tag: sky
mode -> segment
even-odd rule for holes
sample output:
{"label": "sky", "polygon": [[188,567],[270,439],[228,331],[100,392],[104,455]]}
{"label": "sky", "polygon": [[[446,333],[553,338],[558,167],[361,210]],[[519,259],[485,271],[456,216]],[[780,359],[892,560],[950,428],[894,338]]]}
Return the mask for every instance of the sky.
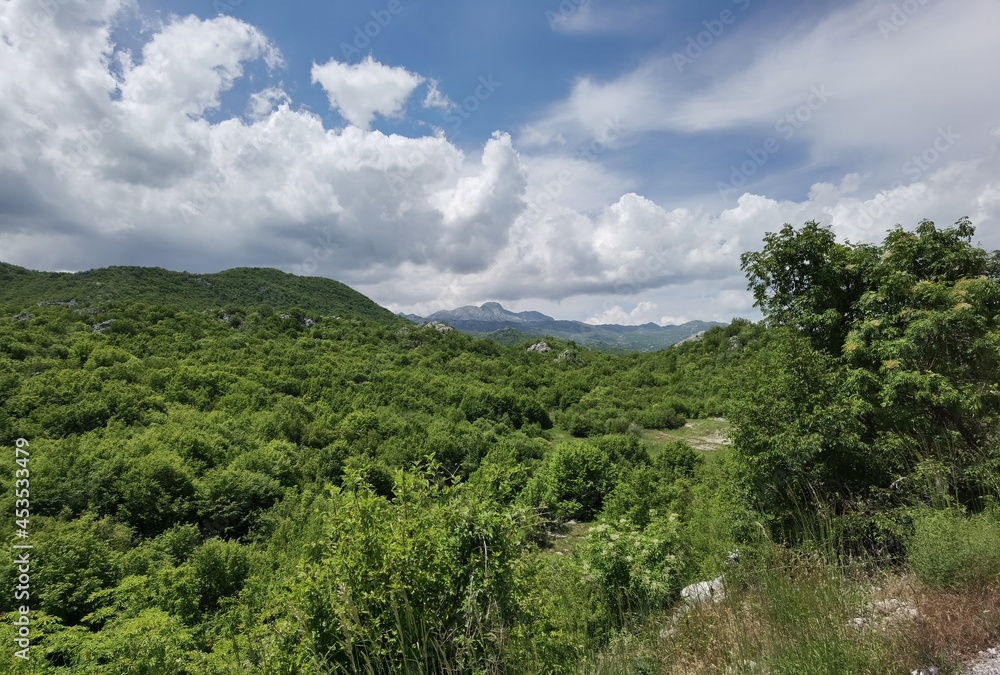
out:
{"label": "sky", "polygon": [[661,323],[758,317],[738,262],[741,252],[760,249],[764,234],[815,219],[849,242],[879,242],[894,225],[912,228],[925,218],[945,227],[968,215],[982,247],[1000,247],[1000,0],[693,1],[509,0],[503,3],[415,0],[347,2],[236,0],[4,0],[0,7],[0,260],[32,269],[77,271],[112,265],[148,265],[203,274],[246,265],[341,280],[394,311],[421,314],[487,301],[593,323]]}

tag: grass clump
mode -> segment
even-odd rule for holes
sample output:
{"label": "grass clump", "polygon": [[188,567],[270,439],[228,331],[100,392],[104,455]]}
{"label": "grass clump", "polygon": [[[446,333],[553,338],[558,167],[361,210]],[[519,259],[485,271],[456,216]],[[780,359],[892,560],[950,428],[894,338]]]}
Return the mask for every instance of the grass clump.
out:
{"label": "grass clump", "polygon": [[968,516],[953,510],[937,510],[918,513],[914,520],[914,533],[908,547],[908,561],[911,568],[921,581],[932,587],[947,589],[952,589],[1000,582],[1000,514],[995,510]]}

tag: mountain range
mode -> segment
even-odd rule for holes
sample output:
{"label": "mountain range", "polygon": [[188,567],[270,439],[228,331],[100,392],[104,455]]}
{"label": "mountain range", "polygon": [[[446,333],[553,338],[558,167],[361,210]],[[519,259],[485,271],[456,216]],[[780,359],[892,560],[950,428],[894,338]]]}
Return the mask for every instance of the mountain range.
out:
{"label": "mountain range", "polygon": [[478,306],[464,306],[456,309],[439,311],[425,317],[409,314],[400,315],[417,323],[438,322],[449,325],[460,331],[490,338],[506,344],[512,344],[531,339],[539,339],[549,336],[573,341],[591,348],[609,351],[651,351],[661,349],[693,337],[715,326],[725,325],[717,322],[693,321],[678,325],[661,326],[652,322],[640,325],[592,324],[569,320],[559,320],[536,311],[512,312],[496,302],[488,302]]}

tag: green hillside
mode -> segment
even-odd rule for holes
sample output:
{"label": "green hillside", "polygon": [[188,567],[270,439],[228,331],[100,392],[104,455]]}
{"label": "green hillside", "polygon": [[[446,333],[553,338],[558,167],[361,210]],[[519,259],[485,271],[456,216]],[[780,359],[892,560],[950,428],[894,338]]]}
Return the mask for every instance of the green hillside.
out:
{"label": "green hillside", "polygon": [[76,273],[38,272],[0,262],[0,302],[34,305],[75,302],[80,307],[118,303],[138,302],[174,306],[190,310],[216,309],[229,306],[250,307],[266,305],[276,309],[298,309],[328,316],[345,315],[389,323],[400,323],[397,317],[358,292],[339,282],[319,277],[302,277],[267,268],[235,268],[218,273],[197,275],[154,268],[117,266]]}

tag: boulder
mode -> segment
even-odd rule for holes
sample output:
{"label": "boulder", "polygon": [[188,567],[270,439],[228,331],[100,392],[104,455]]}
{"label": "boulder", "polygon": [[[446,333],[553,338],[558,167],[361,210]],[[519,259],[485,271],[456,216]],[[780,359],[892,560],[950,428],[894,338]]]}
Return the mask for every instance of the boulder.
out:
{"label": "boulder", "polygon": [[532,345],[527,348],[527,352],[548,353],[552,349],[546,342],[542,341]]}
{"label": "boulder", "polygon": [[725,591],[723,577],[721,576],[713,580],[700,582],[688,586],[681,590],[681,598],[689,605],[698,605],[709,601],[716,602],[721,602],[725,596]]}

